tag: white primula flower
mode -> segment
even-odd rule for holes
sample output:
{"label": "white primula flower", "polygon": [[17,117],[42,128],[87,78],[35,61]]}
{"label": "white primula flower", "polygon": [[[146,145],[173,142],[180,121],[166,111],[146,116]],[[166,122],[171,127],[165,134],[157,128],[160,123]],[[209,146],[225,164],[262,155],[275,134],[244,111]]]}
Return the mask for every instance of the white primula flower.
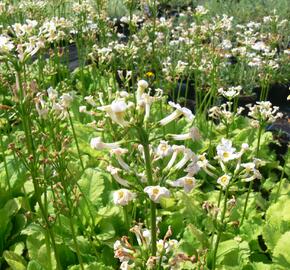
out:
{"label": "white primula flower", "polygon": [[184,188],[184,192],[188,193],[195,187],[196,183],[196,179],[194,177],[190,176],[186,175],[188,176],[182,177],[180,178],[175,181],[171,182],[170,184],[175,187],[182,187]]}
{"label": "white primula flower", "polygon": [[119,205],[124,206],[129,204],[136,196],[136,194],[127,189],[122,189],[115,191],[113,194],[113,200],[115,205]]}
{"label": "white primula flower", "polygon": [[130,185],[128,181],[124,179],[119,176],[119,172],[122,171],[118,168],[114,167],[110,165],[108,167],[107,165],[107,170],[112,176],[116,181],[117,182],[121,185],[126,187],[130,187],[128,186]]}
{"label": "white primula flower", "polygon": [[144,192],[148,194],[149,197],[153,202],[158,203],[159,203],[161,198],[166,197],[170,197],[170,192],[167,188],[158,186],[148,186],[144,188]]}
{"label": "white primula flower", "polygon": [[239,95],[242,89],[242,87],[241,86],[238,86],[234,87],[230,87],[226,90],[225,90],[222,88],[218,89],[218,93],[219,93],[226,98],[230,100]]}
{"label": "white primula flower", "polygon": [[251,181],[255,179],[261,179],[262,177],[261,173],[259,171],[256,167],[256,164],[254,162],[251,162],[247,163],[242,163],[241,166],[245,169],[240,173],[244,173],[241,176],[242,179],[247,182]]}
{"label": "white primula flower", "polygon": [[175,162],[178,155],[178,154],[182,152],[182,154],[185,150],[186,149],[185,146],[181,145],[173,145],[172,147],[173,153],[170,160],[164,170],[167,171],[165,170],[170,170]]}
{"label": "white primula flower", "polygon": [[123,169],[127,171],[130,171],[130,166],[125,162],[121,156],[122,155],[128,153],[128,150],[127,149],[119,148],[115,148],[110,151],[112,155],[114,155],[116,158],[118,162]]}
{"label": "white primula flower", "polygon": [[198,140],[202,139],[201,138],[200,132],[198,128],[194,127],[190,128],[189,132],[184,134],[171,134],[170,137],[174,140],[185,140],[192,139],[193,141]]}
{"label": "white primula flower", "polygon": [[68,93],[63,94],[60,98],[61,100],[61,105],[65,108],[69,108],[73,100],[73,97]]}
{"label": "white primula flower", "polygon": [[50,101],[55,102],[58,96],[58,92],[56,90],[51,87],[50,86],[47,90],[48,97]]}
{"label": "white primula flower", "polygon": [[93,96],[89,95],[91,96],[87,96],[84,98],[86,102],[90,104],[92,106],[96,106],[96,104],[94,100]]}
{"label": "white primula flower", "polygon": [[12,49],[13,51],[14,46],[13,42],[11,42],[9,37],[2,35],[0,35],[0,51],[1,55],[3,53],[9,53]]}
{"label": "white primula flower", "polygon": [[135,265],[136,264],[132,263],[130,265],[128,261],[123,261],[120,266],[120,270],[131,270],[135,269]]}
{"label": "white primula flower", "polygon": [[114,143],[104,143],[101,138],[102,137],[96,137],[91,139],[90,144],[91,148],[95,149],[96,150],[114,149],[119,148],[120,144],[118,142]]}
{"label": "white primula flower", "polygon": [[223,188],[224,190],[228,185],[230,181],[231,177],[232,176],[230,176],[226,174],[224,174],[224,175],[218,178],[217,183],[221,185]]}
{"label": "white primula flower", "polygon": [[174,108],[175,108],[175,111],[166,117],[159,121],[160,125],[163,126],[164,126],[178,118],[178,117],[183,116],[185,117],[187,121],[193,121],[194,117],[194,116],[190,110],[184,107],[182,107],[178,104],[176,104],[173,102],[169,102],[169,105]]}
{"label": "white primula flower", "polygon": [[163,158],[171,154],[173,151],[172,147],[169,145],[167,141],[165,141],[161,140],[160,143],[157,148],[156,153],[159,157]]}
{"label": "white primula flower", "polygon": [[79,106],[79,112],[82,113],[86,113],[87,111],[87,110],[86,106]]}
{"label": "white primula flower", "polygon": [[112,104],[99,107],[96,108],[102,111],[105,111],[112,120],[114,122],[124,127],[128,126],[130,124],[124,118],[127,110],[130,106],[123,100],[116,100],[112,102]]}
{"label": "white primula flower", "polygon": [[217,147],[217,158],[223,162],[227,162],[234,159],[238,158],[238,154],[234,151],[236,151],[236,149],[232,147],[232,143],[230,140],[223,138],[222,138],[221,142]]}
{"label": "white primula flower", "polygon": [[144,92],[148,87],[149,85],[147,81],[143,80],[139,80],[137,84],[137,88],[136,95],[137,105],[141,105],[139,104],[142,103],[142,96]]}
{"label": "white primula flower", "polygon": [[186,163],[190,160],[195,157],[194,151],[193,153],[190,149],[186,148],[184,151],[184,155],[182,159],[176,164],[175,164],[174,168],[175,170],[179,170],[184,167]]}

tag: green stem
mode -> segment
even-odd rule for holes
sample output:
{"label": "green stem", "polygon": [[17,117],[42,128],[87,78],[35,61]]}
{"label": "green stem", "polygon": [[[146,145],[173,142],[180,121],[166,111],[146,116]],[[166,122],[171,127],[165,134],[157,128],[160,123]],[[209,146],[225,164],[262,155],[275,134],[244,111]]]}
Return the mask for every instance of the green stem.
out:
{"label": "green stem", "polygon": [[[35,147],[33,141],[33,137],[31,131],[32,125],[30,117],[29,118],[30,113],[27,108],[25,103],[23,103],[23,91],[21,78],[19,70],[16,73],[16,80],[18,80],[17,86],[19,91],[20,99],[19,109],[19,113],[22,119],[26,142],[27,152],[28,150],[28,156],[32,156],[32,160],[30,163],[29,169],[31,176],[34,188],[36,200],[37,200],[42,217],[45,223],[50,237],[51,243],[55,255],[56,263],[57,270],[61,270],[62,268],[56,246],[56,244],[53,229],[52,231],[51,225],[48,219],[48,216],[43,205],[41,198],[41,189],[39,185],[38,179],[39,175],[37,169],[35,165],[36,159],[36,154]],[[49,250],[49,247],[46,248]]]}
{"label": "green stem", "polygon": [[212,268],[212,270],[215,270],[216,266],[216,257],[220,240],[222,234],[224,229],[224,224],[225,226],[224,220],[227,208],[227,201],[229,186],[227,186],[225,193],[224,201],[223,210],[221,217],[221,226],[218,231],[217,239],[215,243],[213,255]]}
{"label": "green stem", "polygon": [[82,169],[84,171],[85,169],[81,156],[79,145],[75,130],[71,116],[69,110],[67,110],[69,118],[69,121],[72,129],[73,135],[76,145],[79,158]]}
{"label": "green stem", "polygon": [[8,188],[9,195],[11,192],[11,187],[9,179],[9,175],[7,163],[6,158],[4,147],[3,138],[2,134],[0,134],[1,140],[0,139],[1,143],[1,148],[3,157],[3,161],[6,175],[6,180]]}
{"label": "green stem", "polygon": [[281,177],[280,178],[278,187],[276,195],[275,201],[276,203],[279,197],[282,184],[284,175],[285,173],[285,171],[284,171],[287,160],[286,160],[283,167],[281,174]]}
{"label": "green stem", "polygon": [[[251,181],[248,189],[245,202],[242,216],[240,224],[241,227],[245,218],[247,208],[248,204],[248,202],[251,190],[252,190],[253,182],[254,181]],[[260,125],[258,132],[258,139],[256,153],[256,157],[260,156],[259,155],[260,146],[262,130],[263,129],[262,127],[264,126]]]}
{"label": "green stem", "polygon": [[[145,161],[146,171],[147,180],[149,185],[153,185],[153,178],[152,173],[151,160],[149,146],[149,142],[147,133],[145,132],[143,128],[142,128],[138,130],[141,138],[141,142],[144,148]],[[156,256],[157,247],[156,246],[157,235],[156,220],[156,206],[154,202],[150,200],[150,204],[151,224],[151,233],[152,245],[151,249],[152,256]]]}

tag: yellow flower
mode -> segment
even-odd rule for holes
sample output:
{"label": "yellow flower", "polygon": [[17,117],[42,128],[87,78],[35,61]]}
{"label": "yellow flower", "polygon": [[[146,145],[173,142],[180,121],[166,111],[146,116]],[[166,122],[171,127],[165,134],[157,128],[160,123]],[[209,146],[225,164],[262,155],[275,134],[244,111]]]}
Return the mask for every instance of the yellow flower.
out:
{"label": "yellow flower", "polygon": [[147,77],[154,77],[154,73],[152,71],[148,71],[146,74]]}

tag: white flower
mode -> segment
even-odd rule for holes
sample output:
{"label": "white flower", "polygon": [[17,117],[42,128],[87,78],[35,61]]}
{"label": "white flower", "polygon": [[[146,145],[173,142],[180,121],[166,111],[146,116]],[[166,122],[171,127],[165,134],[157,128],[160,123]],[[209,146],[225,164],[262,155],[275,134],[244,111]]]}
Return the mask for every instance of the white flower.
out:
{"label": "white flower", "polygon": [[232,147],[232,143],[230,140],[222,138],[221,142],[217,147],[217,158],[222,161],[225,162],[227,162],[234,159],[238,158],[238,154],[234,151],[236,151],[236,149]]}
{"label": "white flower", "polygon": [[130,166],[122,159],[121,155],[128,153],[128,150],[127,149],[119,148],[115,148],[110,151],[111,153],[111,154],[115,155],[116,158],[118,162],[123,169],[127,171],[130,171]]}
{"label": "white flower", "polygon": [[194,158],[195,154],[189,149],[187,147],[184,151],[184,155],[183,157],[174,167],[175,170],[180,170],[181,168],[185,166],[185,165],[190,159]]}
{"label": "white flower", "polygon": [[80,113],[84,113],[87,112],[86,106],[79,106],[79,111]]}
{"label": "white flower", "polygon": [[156,154],[162,158],[163,158],[169,155],[173,152],[172,147],[167,143],[169,142],[165,141],[162,140],[158,146],[157,149]]}
{"label": "white flower", "polygon": [[130,190],[126,189],[122,189],[115,191],[113,194],[113,200],[115,205],[119,205],[124,206],[129,204],[136,196],[136,194],[131,192]]}
{"label": "white flower", "polygon": [[101,138],[102,137],[96,137],[91,139],[90,144],[91,148],[92,148],[96,150],[97,150],[114,149],[119,147],[119,143],[104,143]]}
{"label": "white flower", "polygon": [[114,167],[110,165],[108,167],[107,165],[107,170],[119,184],[126,187],[130,187],[128,186],[130,185],[128,181],[124,179],[119,176],[119,172],[122,171],[118,168]]}
{"label": "white flower", "polygon": [[189,176],[192,176],[196,174],[200,171],[201,167],[198,164],[198,156],[194,156],[192,159],[192,160],[188,165],[186,169],[184,171],[188,173]]}
{"label": "white flower", "polygon": [[129,105],[127,105],[125,101],[121,100],[115,100],[109,105],[98,107],[96,108],[107,113],[112,120],[114,122],[124,127],[128,126],[130,124],[124,118],[126,111],[129,107]]}
{"label": "white flower", "polygon": [[249,162],[247,163],[243,163],[240,165],[244,168],[246,168],[240,173],[244,173],[241,177],[244,181],[248,182],[253,180],[256,179],[261,179],[262,177],[261,173],[257,170],[255,162]]}
{"label": "white flower", "polygon": [[69,108],[71,104],[72,100],[73,102],[73,97],[68,93],[63,94],[60,98],[61,100],[61,105],[65,108]]}
{"label": "white flower", "polygon": [[198,128],[194,127],[190,128],[189,132],[184,134],[171,134],[170,137],[174,140],[183,140],[192,139],[193,141],[196,140],[200,140],[201,138],[200,132]]}
{"label": "white flower", "polygon": [[156,186],[148,186],[144,188],[144,192],[148,194],[149,197],[153,202],[158,203],[159,203],[161,198],[166,197],[170,197],[170,193],[168,189],[164,187]]}
{"label": "white flower", "polygon": [[142,103],[142,96],[144,92],[148,87],[149,86],[147,81],[143,80],[139,80],[137,86],[138,84],[136,94],[137,105],[141,105],[139,104]]}
{"label": "white flower", "polygon": [[190,176],[186,175],[188,176],[182,177],[180,178],[175,181],[171,182],[171,185],[175,187],[182,187],[184,188],[184,192],[188,193],[195,187],[196,183],[196,179],[194,177]]}
{"label": "white flower", "polygon": [[50,86],[47,90],[47,92],[49,100],[52,100],[50,101],[55,102],[58,96],[58,92],[54,89],[51,87]]}
{"label": "white flower", "polygon": [[185,150],[185,146],[181,145],[173,145],[172,148],[173,152],[172,156],[170,160],[165,168],[165,170],[170,170],[172,167],[177,157],[178,153],[184,152]]}
{"label": "white flower", "polygon": [[13,41],[12,43],[9,38],[3,35],[0,35],[0,53],[9,53],[14,47]]}
{"label": "white flower", "polygon": [[270,123],[275,121],[277,119],[282,117],[283,115],[282,113],[278,112],[279,108],[280,107],[274,106],[272,106],[271,102],[267,101],[261,101],[254,105],[255,106],[250,105],[248,106],[250,110],[249,114],[248,115],[254,119],[260,121],[270,122]]}
{"label": "white flower", "polygon": [[176,104],[173,102],[169,102],[169,105],[176,109],[175,110],[175,111],[166,117],[159,121],[160,125],[162,126],[166,125],[171,122],[178,118],[178,117],[183,116],[185,117],[187,121],[193,121],[194,117],[194,116],[190,110],[184,107],[182,107],[178,104]]}
{"label": "white flower", "polygon": [[120,270],[131,270],[135,269],[135,265],[134,263],[130,264],[129,263],[128,261],[123,261],[120,266]]}
{"label": "white flower", "polygon": [[218,91],[221,95],[230,100],[239,95],[242,89],[242,87],[241,86],[237,86],[235,87],[230,87],[226,90],[225,90],[222,88],[218,89]]}
{"label": "white flower", "polygon": [[92,106],[96,106],[96,104],[94,100],[93,96],[89,95],[91,96],[87,96],[84,98],[86,101],[88,103]]}
{"label": "white flower", "polygon": [[229,175],[225,174],[224,175],[218,178],[217,183],[219,184],[225,189],[228,185],[231,178]]}

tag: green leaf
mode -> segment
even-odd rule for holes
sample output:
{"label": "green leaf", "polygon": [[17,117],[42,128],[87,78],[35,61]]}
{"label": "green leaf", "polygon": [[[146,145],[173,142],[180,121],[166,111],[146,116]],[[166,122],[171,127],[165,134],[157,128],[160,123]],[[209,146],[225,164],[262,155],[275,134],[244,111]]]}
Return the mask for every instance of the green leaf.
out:
{"label": "green leaf", "polygon": [[26,265],[27,265],[25,260],[24,259],[24,258],[12,251],[4,251],[3,256],[6,261],[11,268],[11,269],[16,270],[26,270]]}
{"label": "green leaf", "polygon": [[78,183],[81,191],[86,197],[86,199],[90,201],[92,204],[96,205],[102,201],[102,197],[105,187],[105,181],[109,181],[109,179],[105,174],[91,168],[87,168]]}
{"label": "green leaf", "polygon": [[37,262],[38,261],[33,260],[31,261],[30,261],[28,265],[27,270],[47,270],[41,266],[42,265]]}
{"label": "green leaf", "polygon": [[279,201],[269,207],[266,213],[266,223],[264,227],[263,228],[263,237],[268,248],[272,251],[273,251],[277,242],[283,233],[290,230],[290,213],[289,209],[290,201],[290,196],[285,196],[287,197],[281,197]]}
{"label": "green leaf", "polygon": [[232,239],[233,240],[230,240],[224,241],[219,244],[217,255],[217,264],[222,265],[226,265],[232,267],[239,265],[245,265],[248,263],[250,254],[250,250],[247,242],[245,241],[240,242]]}
{"label": "green leaf", "polygon": [[290,236],[290,231],[287,232],[281,236],[276,245],[273,251],[273,259],[276,264],[277,264],[277,268],[275,269],[290,269],[290,246],[289,242]]}

